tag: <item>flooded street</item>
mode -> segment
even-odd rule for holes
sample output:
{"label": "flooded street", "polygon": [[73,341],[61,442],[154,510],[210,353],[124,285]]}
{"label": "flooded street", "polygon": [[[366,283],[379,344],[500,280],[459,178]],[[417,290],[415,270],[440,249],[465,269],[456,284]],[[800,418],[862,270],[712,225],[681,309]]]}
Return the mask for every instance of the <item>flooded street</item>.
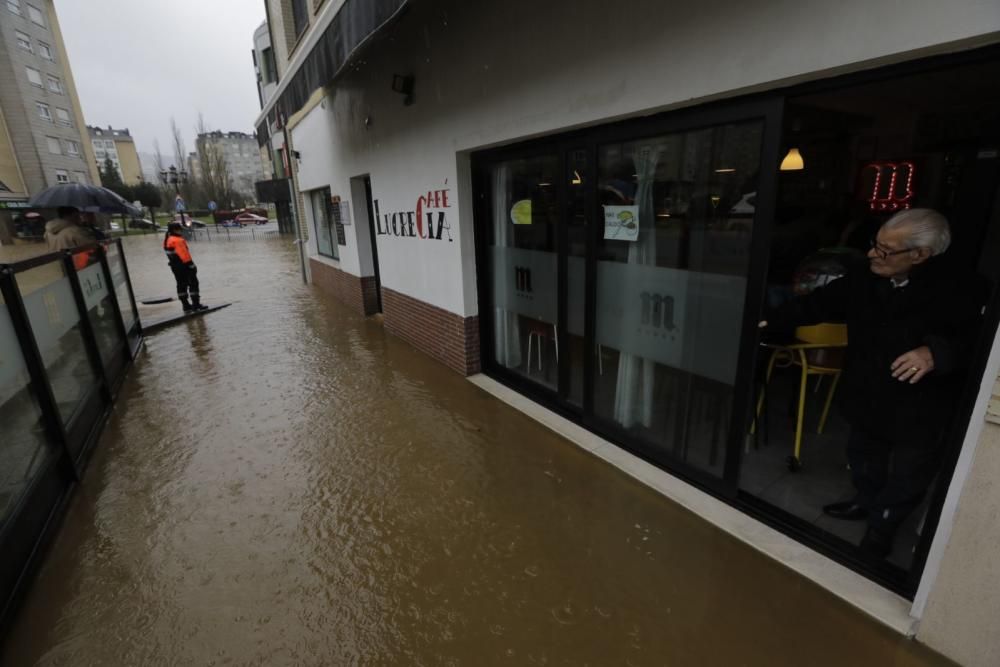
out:
{"label": "flooded street", "polygon": [[[431,359],[301,281],[296,247],[289,240],[192,243],[206,304],[234,301],[231,307],[148,337],[53,545],[3,649],[2,665],[930,665],[940,660],[539,425]],[[156,237],[128,238],[126,249],[137,297],[170,295],[174,285]]]}

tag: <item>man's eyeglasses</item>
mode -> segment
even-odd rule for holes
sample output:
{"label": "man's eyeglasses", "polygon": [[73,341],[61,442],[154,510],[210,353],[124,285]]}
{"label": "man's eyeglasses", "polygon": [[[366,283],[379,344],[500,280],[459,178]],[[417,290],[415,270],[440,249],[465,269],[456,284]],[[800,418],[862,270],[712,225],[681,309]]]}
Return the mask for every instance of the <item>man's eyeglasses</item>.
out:
{"label": "man's eyeglasses", "polygon": [[876,238],[872,238],[870,241],[871,248],[880,259],[884,260],[891,256],[910,252],[914,248],[907,248],[899,250],[888,250],[881,246]]}

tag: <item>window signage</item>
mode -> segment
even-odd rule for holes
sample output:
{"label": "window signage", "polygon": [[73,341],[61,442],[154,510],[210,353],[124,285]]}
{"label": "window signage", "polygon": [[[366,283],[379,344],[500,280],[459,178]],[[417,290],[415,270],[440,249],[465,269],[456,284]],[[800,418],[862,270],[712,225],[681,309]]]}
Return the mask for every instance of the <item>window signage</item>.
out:
{"label": "window signage", "polygon": [[523,199],[514,203],[511,209],[510,214],[511,222],[515,225],[532,225],[532,203],[530,199]]}
{"label": "window signage", "polygon": [[605,225],[604,238],[610,240],[634,241],[638,240],[639,222],[639,207],[632,205],[625,206],[613,205],[605,205],[604,210],[604,217]]}

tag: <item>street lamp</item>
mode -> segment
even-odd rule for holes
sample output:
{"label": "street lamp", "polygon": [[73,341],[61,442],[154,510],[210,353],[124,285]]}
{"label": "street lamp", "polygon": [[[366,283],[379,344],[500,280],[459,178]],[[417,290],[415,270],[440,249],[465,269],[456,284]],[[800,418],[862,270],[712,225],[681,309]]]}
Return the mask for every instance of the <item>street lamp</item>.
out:
{"label": "street lamp", "polygon": [[[175,166],[171,165],[168,169],[161,170],[160,174],[160,178],[163,184],[168,185],[173,185],[176,193],[175,208],[176,210],[176,201],[182,201],[180,193],[180,185],[188,182],[188,173],[182,169],[178,171]],[[182,226],[187,227],[191,226],[185,218],[182,206],[177,212],[180,213]]]}

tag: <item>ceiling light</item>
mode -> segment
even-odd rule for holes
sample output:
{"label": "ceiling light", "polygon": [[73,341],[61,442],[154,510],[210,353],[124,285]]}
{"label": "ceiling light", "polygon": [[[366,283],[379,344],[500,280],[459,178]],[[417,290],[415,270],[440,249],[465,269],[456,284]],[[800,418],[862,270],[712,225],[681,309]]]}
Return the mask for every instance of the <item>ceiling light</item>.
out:
{"label": "ceiling light", "polygon": [[782,161],[780,167],[780,171],[787,171],[804,170],[804,160],[800,153],[798,148],[790,148],[788,152]]}

